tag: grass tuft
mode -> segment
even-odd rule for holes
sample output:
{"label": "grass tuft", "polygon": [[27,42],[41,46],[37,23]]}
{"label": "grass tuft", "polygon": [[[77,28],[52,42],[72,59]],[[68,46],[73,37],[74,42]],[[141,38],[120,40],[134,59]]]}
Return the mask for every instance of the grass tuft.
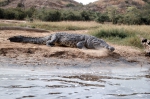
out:
{"label": "grass tuft", "polygon": [[123,39],[132,35],[134,34],[130,33],[131,32],[123,29],[110,29],[106,30],[102,29],[100,30],[98,30],[94,35],[100,38],[119,38]]}
{"label": "grass tuft", "polygon": [[75,21],[71,22],[73,21],[69,21],[55,22],[48,22],[36,21],[36,20],[31,23],[29,22],[23,23],[14,23],[8,22],[10,23],[1,23],[0,26],[14,26],[27,27],[36,28],[48,30],[55,31],[61,31],[76,30],[88,30],[98,28],[100,24],[97,23],[92,21],[91,22]]}

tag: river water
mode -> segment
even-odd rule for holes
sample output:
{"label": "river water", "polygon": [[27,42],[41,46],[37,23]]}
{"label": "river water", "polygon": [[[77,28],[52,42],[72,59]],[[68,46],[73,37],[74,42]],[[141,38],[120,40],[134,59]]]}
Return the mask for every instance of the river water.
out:
{"label": "river water", "polygon": [[[35,99],[150,99],[150,67],[148,63],[143,64],[134,62],[133,63],[125,61],[105,61],[94,59],[96,60],[89,60],[85,62],[81,60],[74,60],[72,61],[60,59],[52,60],[48,59],[50,64],[26,64],[26,66],[19,64],[11,63],[1,62],[0,71],[0,99],[30,99],[28,98]],[[63,64],[57,64],[54,62],[63,62]]]}

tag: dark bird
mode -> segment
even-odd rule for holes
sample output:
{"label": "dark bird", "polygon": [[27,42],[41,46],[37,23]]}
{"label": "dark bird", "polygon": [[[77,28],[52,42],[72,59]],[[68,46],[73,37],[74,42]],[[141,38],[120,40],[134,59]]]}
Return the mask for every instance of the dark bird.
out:
{"label": "dark bird", "polygon": [[147,41],[148,40],[144,38],[140,41],[143,43],[146,43]]}
{"label": "dark bird", "polygon": [[144,47],[145,49],[147,45],[147,41],[149,41],[145,38],[141,38],[141,42]]}

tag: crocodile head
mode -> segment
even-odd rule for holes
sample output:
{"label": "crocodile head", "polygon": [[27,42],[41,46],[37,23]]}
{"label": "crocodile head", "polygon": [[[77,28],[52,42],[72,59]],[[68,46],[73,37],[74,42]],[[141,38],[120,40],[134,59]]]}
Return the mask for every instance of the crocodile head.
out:
{"label": "crocodile head", "polygon": [[108,46],[105,48],[112,52],[116,49],[115,48],[110,46]]}

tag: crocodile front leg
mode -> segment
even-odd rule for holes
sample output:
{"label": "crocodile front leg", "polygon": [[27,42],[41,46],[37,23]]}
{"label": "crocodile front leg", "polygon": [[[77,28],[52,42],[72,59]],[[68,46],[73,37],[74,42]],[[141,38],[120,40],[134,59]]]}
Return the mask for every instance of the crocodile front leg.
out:
{"label": "crocodile front leg", "polygon": [[56,35],[52,35],[51,38],[51,40],[48,40],[46,43],[46,45],[51,47],[55,46],[55,42],[57,41],[57,36]]}
{"label": "crocodile front leg", "polygon": [[76,44],[77,48],[81,49],[85,47],[84,44],[85,46],[85,41],[81,41]]}

